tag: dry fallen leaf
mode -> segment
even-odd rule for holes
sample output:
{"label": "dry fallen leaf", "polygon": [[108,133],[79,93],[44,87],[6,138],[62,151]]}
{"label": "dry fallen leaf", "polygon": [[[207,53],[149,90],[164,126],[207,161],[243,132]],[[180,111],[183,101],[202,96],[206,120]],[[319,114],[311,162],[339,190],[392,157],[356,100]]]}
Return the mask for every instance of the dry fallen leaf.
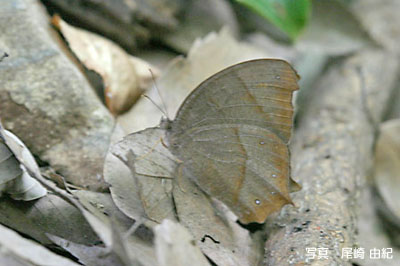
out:
{"label": "dry fallen leaf", "polygon": [[70,266],[77,266],[80,265],[66,258],[52,252],[42,246],[31,240],[23,238],[15,232],[1,225],[0,226],[0,265],[47,265]]}
{"label": "dry fallen leaf", "polygon": [[3,128],[0,121],[0,192],[6,192],[14,199],[28,201],[37,199],[43,197],[47,194],[47,190],[35,179],[30,174],[34,173],[40,175],[40,171],[36,162],[29,150],[21,140],[16,136]]}
{"label": "dry fallen leaf", "polygon": [[[138,228],[133,234],[126,236],[125,234],[134,223],[131,219],[124,215],[114,204],[109,194],[105,193],[100,193],[80,190],[72,193],[78,198],[80,203],[96,217],[102,224],[107,226],[111,230],[112,236],[112,242],[108,249],[121,261],[124,261],[126,265],[136,265],[134,261],[139,261],[143,265],[147,266],[155,265],[155,259],[154,250],[152,247],[153,234],[149,233],[149,229],[144,226]],[[132,263],[126,264],[126,261],[131,261]]]}
{"label": "dry fallen leaf", "polygon": [[83,190],[76,190],[72,192],[73,194],[85,208],[105,223],[109,223],[110,216],[112,217],[113,225],[121,231],[127,231],[134,222],[133,220],[127,217],[122,213],[118,209],[114,204],[110,196],[110,194],[106,193],[95,192]]}
{"label": "dry fallen leaf", "polygon": [[[177,162],[174,157],[162,143],[162,139],[165,135],[165,131],[161,129],[149,129],[137,133],[126,136],[123,140],[112,147],[111,152],[129,166],[133,178],[131,182],[135,182],[139,199],[132,199],[133,195],[126,196],[123,189],[118,190],[114,189],[112,192],[116,197],[120,196],[133,200],[127,205],[135,205],[139,204],[143,210],[141,216],[160,223],[164,219],[175,220],[174,207],[172,200],[172,180],[174,177],[174,170],[177,166]],[[135,217],[136,221],[141,217]]]}
{"label": "dry fallen leaf", "polygon": [[169,220],[165,220],[160,225],[155,226],[155,235],[156,233],[155,243],[157,259],[160,266],[182,266],[186,265],[199,266],[205,266],[210,265],[209,263],[199,249],[188,231],[178,223]]}
{"label": "dry fallen leaf", "polygon": [[[133,176],[129,168],[109,150],[106,156],[104,164],[103,173],[105,181],[110,185],[110,190],[112,198],[116,206],[126,215],[132,219],[136,220],[144,216],[144,212],[139,195],[139,189],[136,184],[136,180]],[[111,143],[115,144],[115,143],[123,139],[124,134],[121,128],[117,124],[111,137]]]}
{"label": "dry fallen leaf", "polygon": [[78,258],[80,263],[87,266],[109,265],[118,266],[124,266],[119,260],[113,253],[109,253],[107,248],[96,246],[89,246],[75,243],[71,241],[52,235],[47,235],[54,243],[67,251],[73,255],[74,257]]}
{"label": "dry fallen leaf", "polygon": [[98,35],[69,25],[56,15],[53,19],[53,23],[61,32],[68,43],[70,48],[84,66],[88,69],[95,71],[102,77],[104,84],[104,92],[106,105],[112,113],[119,114],[128,110],[142,93],[152,82],[152,77],[149,68],[157,76],[159,71],[143,60],[129,55],[115,43]]}
{"label": "dry fallen leaf", "polygon": [[87,245],[92,245],[99,241],[99,239],[79,211],[70,204],[56,195],[49,194],[39,199],[34,202],[22,203],[5,198],[0,199],[0,223],[16,230],[45,245],[52,243],[45,234],[50,234],[55,235],[76,243]]}

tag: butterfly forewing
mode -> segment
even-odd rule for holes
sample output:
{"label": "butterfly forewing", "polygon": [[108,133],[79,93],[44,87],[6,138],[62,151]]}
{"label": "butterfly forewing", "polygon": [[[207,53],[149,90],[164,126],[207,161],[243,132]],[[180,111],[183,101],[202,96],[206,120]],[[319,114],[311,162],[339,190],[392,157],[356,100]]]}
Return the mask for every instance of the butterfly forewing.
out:
{"label": "butterfly forewing", "polygon": [[250,61],[235,65],[220,72],[212,76],[197,87],[186,99],[179,110],[173,124],[172,131],[172,135],[178,135],[190,128],[213,124],[231,124],[235,123],[257,125],[263,128],[267,128],[273,132],[287,144],[290,137],[292,124],[293,109],[291,101],[292,97],[292,92],[298,89],[297,81],[298,77],[296,73],[289,64],[281,60],[262,59]]}

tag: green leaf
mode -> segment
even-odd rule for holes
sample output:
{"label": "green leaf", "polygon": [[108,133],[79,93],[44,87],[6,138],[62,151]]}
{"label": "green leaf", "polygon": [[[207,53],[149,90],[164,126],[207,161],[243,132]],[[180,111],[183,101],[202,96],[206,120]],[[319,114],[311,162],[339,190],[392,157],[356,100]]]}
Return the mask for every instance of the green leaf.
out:
{"label": "green leaf", "polygon": [[268,20],[277,27],[288,35],[292,40],[296,39],[305,27],[310,16],[311,10],[311,0],[235,0],[242,4],[247,6]]}

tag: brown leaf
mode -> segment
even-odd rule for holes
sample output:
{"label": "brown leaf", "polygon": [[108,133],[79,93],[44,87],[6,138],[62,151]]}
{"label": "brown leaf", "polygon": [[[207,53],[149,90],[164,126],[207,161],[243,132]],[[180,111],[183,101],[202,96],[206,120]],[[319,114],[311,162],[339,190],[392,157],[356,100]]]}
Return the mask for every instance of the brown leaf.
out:
{"label": "brown leaf", "polygon": [[69,25],[56,15],[52,21],[55,26],[59,29],[68,43],[70,48],[80,61],[86,68],[95,71],[102,77],[104,83],[105,93],[104,91],[106,105],[112,113],[119,114],[128,110],[134,103],[141,94],[152,82],[152,77],[149,70],[150,68],[156,77],[158,74],[158,70],[151,66],[146,62],[138,58],[129,55],[121,48],[110,40],[98,35]]}

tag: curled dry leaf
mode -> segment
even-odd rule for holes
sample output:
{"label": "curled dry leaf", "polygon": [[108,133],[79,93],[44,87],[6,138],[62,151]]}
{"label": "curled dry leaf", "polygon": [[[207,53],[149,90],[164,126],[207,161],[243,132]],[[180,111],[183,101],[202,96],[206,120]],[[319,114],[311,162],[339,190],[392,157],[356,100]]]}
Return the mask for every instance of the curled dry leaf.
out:
{"label": "curled dry leaf", "polygon": [[143,60],[129,55],[120,47],[111,41],[93,33],[71,26],[65,22],[60,17],[56,16],[53,19],[53,23],[61,32],[68,43],[70,48],[84,66],[88,69],[95,71],[102,77],[104,84],[104,92],[106,105],[112,113],[119,114],[128,110],[134,103],[141,94],[152,82],[152,76],[150,70],[157,76],[159,71]]}
{"label": "curled dry leaf", "polygon": [[10,195],[12,199],[27,201],[38,199],[46,195],[48,191],[36,180],[30,174],[34,173],[40,175],[40,171],[32,155],[28,149],[20,139],[10,132],[4,129],[0,122],[0,193],[5,192]]}
{"label": "curled dry leaf", "polygon": [[190,265],[195,266],[205,266],[210,265],[207,260],[198,248],[190,233],[182,226],[178,223],[168,220],[164,220],[162,224],[155,226],[155,243],[157,259],[160,266]]}
{"label": "curled dry leaf", "polygon": [[386,217],[392,220],[400,227],[400,148],[400,119],[390,120],[381,125],[381,132],[376,144],[374,177],[377,190],[385,205],[378,209],[390,217]]}
{"label": "curled dry leaf", "polygon": [[12,230],[0,225],[0,265],[47,265],[70,266],[77,266],[80,265],[66,258],[52,252],[42,246],[31,240],[26,239],[22,237]]}

